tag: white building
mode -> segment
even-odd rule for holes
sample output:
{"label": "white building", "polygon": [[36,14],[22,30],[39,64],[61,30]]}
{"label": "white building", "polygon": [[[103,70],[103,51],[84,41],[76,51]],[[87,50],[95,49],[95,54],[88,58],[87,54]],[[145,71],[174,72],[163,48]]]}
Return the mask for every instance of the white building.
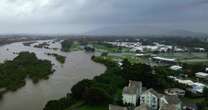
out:
{"label": "white building", "polygon": [[160,106],[159,110],[181,110],[182,108],[182,103],[180,99],[176,96],[172,96],[164,95],[164,96],[160,98]]}
{"label": "white building", "polygon": [[165,92],[165,94],[172,96],[172,95],[177,96],[184,96],[185,94],[185,90],[184,90],[177,88],[169,88],[171,89],[167,89],[163,92]]}
{"label": "white building", "polygon": [[195,93],[203,93],[204,86],[205,88],[206,86],[204,84],[200,83],[196,82],[198,83],[194,83],[192,86],[192,92]]}
{"label": "white building", "polygon": [[156,63],[167,64],[172,64],[170,65],[174,64],[172,65],[176,64],[176,59],[172,58],[168,58],[158,57],[152,57],[152,60],[156,62]]}
{"label": "white building", "polygon": [[143,93],[141,94],[140,99],[140,104],[144,104],[143,103],[147,105],[148,105],[148,107],[152,110],[158,110],[159,106],[159,100],[163,95],[158,93],[153,89],[149,89],[147,90]]}
{"label": "white building", "polygon": [[142,82],[134,81],[130,80],[129,83],[129,85],[125,87],[124,87],[122,95],[123,99],[123,104],[131,104],[135,106],[136,106],[136,105],[138,101],[138,99],[140,95],[142,92]]}
{"label": "white building", "polygon": [[182,67],[178,65],[174,65],[170,67],[170,69],[175,71],[182,70]]}
{"label": "white building", "polygon": [[208,72],[208,67],[207,68],[206,66],[205,71]]}
{"label": "white building", "polygon": [[208,78],[208,73],[200,72],[196,73],[195,74],[196,77],[205,79]]}
{"label": "white building", "polygon": [[203,48],[194,48],[195,50],[201,52],[205,52],[205,49]]}

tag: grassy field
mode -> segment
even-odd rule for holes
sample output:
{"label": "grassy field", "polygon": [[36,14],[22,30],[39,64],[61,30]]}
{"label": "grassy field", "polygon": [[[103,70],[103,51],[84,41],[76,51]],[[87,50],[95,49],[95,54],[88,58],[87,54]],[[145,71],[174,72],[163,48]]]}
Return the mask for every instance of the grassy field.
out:
{"label": "grassy field", "polygon": [[187,53],[173,53],[175,54],[169,53],[161,53],[157,55],[161,57],[171,58],[175,58],[179,61],[185,63],[192,63],[190,64],[195,63],[203,63],[208,64],[208,60],[207,53],[198,53],[200,52],[196,53],[197,52],[193,53],[190,53],[192,54],[185,52]]}
{"label": "grassy field", "polygon": [[185,60],[180,60],[181,62],[191,64],[197,63],[208,64],[208,59],[183,59]]}
{"label": "grassy field", "polygon": [[170,53],[162,53],[158,54],[158,56],[172,58],[176,58],[180,60],[187,59],[204,59],[208,58],[207,55],[207,53],[198,53],[200,52],[196,53],[190,53],[192,54],[185,52],[187,53],[172,53],[174,54]]}
{"label": "grassy field", "polygon": [[129,48],[121,47],[123,48],[115,47],[111,46],[113,47],[109,46],[107,46],[102,44],[94,43],[96,44],[92,44],[96,49],[97,51],[104,52],[110,52],[114,53],[119,52],[129,52],[130,51]]}
{"label": "grassy field", "polygon": [[148,63],[149,61],[150,60],[146,57],[138,57],[137,58],[136,53],[112,53],[107,56],[112,58],[113,59],[114,59],[118,61],[124,59],[128,59],[130,62],[135,63]]}

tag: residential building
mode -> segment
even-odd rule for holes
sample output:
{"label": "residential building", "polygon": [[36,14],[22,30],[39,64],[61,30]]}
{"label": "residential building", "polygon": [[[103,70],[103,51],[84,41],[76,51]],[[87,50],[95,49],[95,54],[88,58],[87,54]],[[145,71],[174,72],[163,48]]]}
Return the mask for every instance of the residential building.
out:
{"label": "residential building", "polygon": [[205,88],[206,86],[204,84],[196,82],[196,84],[195,82],[192,86],[192,92],[195,93],[203,93],[204,86]]}
{"label": "residential building", "polygon": [[152,57],[152,60],[157,63],[161,64],[174,65],[176,64],[176,59],[169,58],[157,57]]}
{"label": "residential building", "polygon": [[197,52],[205,52],[205,49],[203,48],[195,48],[193,49]]}
{"label": "residential building", "polygon": [[165,92],[166,96],[167,95],[173,96],[171,95],[176,96],[183,97],[185,94],[185,90],[184,90],[177,88],[169,88],[171,89],[166,89]]}
{"label": "residential building", "polygon": [[164,96],[160,98],[160,105],[159,103],[160,107],[159,110],[181,110],[182,108],[182,103],[178,97],[176,96],[172,96],[164,95]]}
{"label": "residential building", "polygon": [[197,72],[196,74],[195,72],[195,76],[199,78],[206,79],[208,78],[208,73],[201,72]]}
{"label": "residential building", "polygon": [[124,87],[122,95],[123,99],[123,104],[130,104],[136,106],[136,105],[138,101],[138,99],[140,95],[142,92],[142,82],[134,81],[130,80],[129,83],[129,85],[125,87]]}
{"label": "residential building", "polygon": [[206,66],[205,71],[208,72],[208,67],[207,68]]}
{"label": "residential building", "polygon": [[151,110],[158,110],[159,106],[159,100],[163,95],[159,93],[157,93],[154,89],[150,88],[152,89],[149,89],[142,93],[140,97],[140,104],[144,104],[143,103],[147,105],[150,109]]}
{"label": "residential building", "polygon": [[182,70],[182,67],[178,65],[174,65],[169,68],[172,70],[177,71]]}

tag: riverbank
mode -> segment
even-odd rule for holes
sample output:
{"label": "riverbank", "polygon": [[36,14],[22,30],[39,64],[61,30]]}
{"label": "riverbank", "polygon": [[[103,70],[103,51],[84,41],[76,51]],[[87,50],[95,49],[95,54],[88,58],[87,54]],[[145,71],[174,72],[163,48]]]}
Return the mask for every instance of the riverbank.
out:
{"label": "riverbank", "polygon": [[90,80],[86,79],[79,82],[73,86],[71,90],[72,92],[67,94],[67,96],[62,98],[58,100],[53,100],[48,102],[45,107],[44,110],[67,110],[72,109],[85,110],[89,109],[90,110],[92,109],[97,110],[107,110],[108,106],[108,104],[112,102],[117,103],[121,100],[119,96],[121,88],[125,83],[124,79],[120,76],[119,75],[121,70],[120,69],[116,62],[114,62],[110,59],[104,59],[100,57],[92,57],[92,60],[98,63],[104,64],[107,68],[107,70],[102,74],[93,78],[93,80]]}

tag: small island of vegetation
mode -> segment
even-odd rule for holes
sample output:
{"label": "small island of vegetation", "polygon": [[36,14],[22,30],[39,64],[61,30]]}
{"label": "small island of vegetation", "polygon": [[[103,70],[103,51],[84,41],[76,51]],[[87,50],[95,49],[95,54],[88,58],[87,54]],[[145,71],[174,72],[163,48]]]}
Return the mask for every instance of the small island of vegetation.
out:
{"label": "small island of vegetation", "polygon": [[76,41],[72,40],[65,40],[61,42],[61,48],[62,46],[61,50],[64,52],[68,52],[73,51],[81,50],[80,43]]}
{"label": "small island of vegetation", "polygon": [[41,43],[33,46],[36,48],[42,48],[49,49],[49,45],[48,42],[45,42]]}
{"label": "small island of vegetation", "polygon": [[62,64],[66,63],[65,62],[66,57],[61,55],[59,55],[55,53],[47,53],[47,55],[52,56],[54,56],[58,62],[60,62]]}
{"label": "small island of vegetation", "polygon": [[32,79],[33,82],[36,83],[40,80],[43,79],[47,79],[49,75],[53,73],[52,64],[50,61],[46,60],[40,60],[36,57],[35,53],[24,52],[20,52],[18,56],[11,61],[5,61],[4,63],[0,64],[0,89],[4,88],[5,91],[13,91],[25,85],[25,79],[28,78]]}

